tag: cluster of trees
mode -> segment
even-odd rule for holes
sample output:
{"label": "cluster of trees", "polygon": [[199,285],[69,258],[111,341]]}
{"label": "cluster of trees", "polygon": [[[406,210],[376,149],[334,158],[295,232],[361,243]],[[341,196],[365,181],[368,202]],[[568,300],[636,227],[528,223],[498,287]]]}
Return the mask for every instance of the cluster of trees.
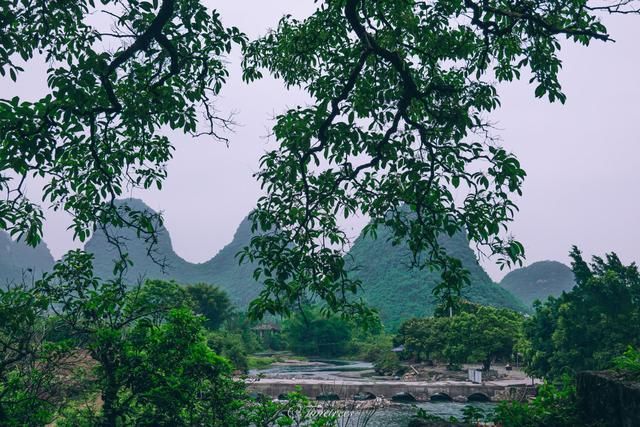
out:
{"label": "cluster of trees", "polygon": [[610,425],[611,420],[585,420],[578,408],[575,384],[575,373],[585,370],[617,369],[621,375],[637,380],[640,376],[640,276],[636,264],[624,265],[614,252],[601,257],[595,256],[591,263],[587,263],[578,249],[574,247],[571,252],[573,273],[577,285],[570,291],[534,304],[535,313],[523,323],[523,338],[519,346],[525,357],[525,370],[531,375],[545,379],[545,385],[541,387],[535,400],[531,402],[504,402],[499,406],[494,419],[505,427],[528,426],[532,427],[543,426]]}
{"label": "cluster of trees", "polygon": [[282,322],[282,342],[287,349],[297,354],[324,358],[341,357],[355,358],[359,360],[375,361],[392,347],[392,336],[385,333],[380,323],[372,327],[365,327],[358,323],[327,312],[316,306],[307,306],[300,311],[293,313],[291,317]]}
{"label": "cluster of trees", "polygon": [[494,358],[509,359],[515,351],[522,354],[525,368],[528,373],[539,378],[556,379],[565,374],[572,375],[579,371],[607,369],[612,367],[615,359],[629,348],[640,348],[640,274],[635,264],[624,265],[615,253],[607,254],[604,258],[595,256],[590,264],[584,260],[580,251],[575,246],[570,253],[576,285],[571,291],[535,303],[533,315],[525,317],[510,310],[462,303],[456,315],[448,317],[446,312],[440,312],[434,317],[410,319],[402,324],[395,339],[396,344],[404,344],[404,355],[418,361],[440,360],[455,364],[467,361],[481,361],[487,370]]}
{"label": "cluster of trees", "polygon": [[[244,384],[233,379],[233,372],[247,362],[241,358],[249,345],[242,336],[252,337],[246,320],[234,314],[227,296],[216,287],[204,284],[181,286],[174,282],[151,280],[129,290],[116,280],[103,281],[92,274],[92,256],[80,251],[72,251],[53,270],[31,286],[18,286],[0,290],[0,424],[8,426],[43,425],[56,421],[61,426],[79,426],[156,425],[160,426],[201,425],[245,426],[250,424],[249,418],[258,416],[248,402]],[[229,354],[231,362],[222,356]]]}
{"label": "cluster of trees", "polygon": [[296,354],[329,357],[343,356],[351,351],[350,346],[353,334],[353,326],[347,321],[337,316],[324,316],[318,308],[307,307],[293,315],[283,323],[283,332],[288,348]]}
{"label": "cluster of trees", "polygon": [[484,369],[489,370],[493,361],[497,359],[510,360],[514,352],[514,348],[519,339],[523,320],[523,315],[510,310],[472,304],[462,304],[463,310],[454,316],[433,317],[410,319],[402,324],[395,339],[397,345],[404,345],[403,357],[411,358],[417,361],[444,361],[452,365],[456,365],[467,362],[482,362]]}
{"label": "cluster of trees", "polygon": [[603,258],[594,256],[592,264],[585,262],[579,250],[575,246],[571,252],[572,264],[576,285],[573,290],[535,305],[535,314],[524,323],[525,342],[524,347],[528,372],[538,377],[554,378],[584,370],[611,369],[614,358],[621,355],[629,346],[640,347],[640,277],[636,264],[624,265],[615,253],[608,254]]}

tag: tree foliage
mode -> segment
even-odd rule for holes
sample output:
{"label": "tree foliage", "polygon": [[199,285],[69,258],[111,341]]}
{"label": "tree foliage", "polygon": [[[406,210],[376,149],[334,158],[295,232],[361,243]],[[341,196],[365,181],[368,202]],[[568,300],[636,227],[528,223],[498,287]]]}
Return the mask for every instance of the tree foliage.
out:
{"label": "tree foliage", "polygon": [[564,373],[573,373],[582,370],[611,368],[613,359],[624,352],[629,345],[640,346],[640,276],[636,264],[624,265],[615,253],[607,254],[604,258],[595,256],[591,264],[585,262],[579,250],[575,246],[571,253],[573,270],[577,285],[569,292],[535,306],[536,312],[525,324],[524,330],[527,340],[526,353],[529,373],[541,377],[557,377]]}
{"label": "tree foliage", "polygon": [[58,380],[59,374],[66,369],[71,361],[68,341],[47,342],[48,327],[44,318],[48,305],[47,299],[40,293],[33,289],[29,289],[23,286],[16,286],[5,290],[0,288],[0,425],[19,426],[39,424],[43,425],[52,422],[56,411],[65,399],[64,391],[65,387]]}
{"label": "tree foliage", "polygon": [[36,284],[37,289],[48,296],[48,306],[76,337],[78,349],[85,349],[95,367],[93,386],[103,402],[102,406],[92,414],[72,414],[68,416],[92,420],[91,425],[115,426],[120,425],[237,425],[239,404],[244,386],[231,378],[231,365],[209,347],[202,325],[204,318],[195,314],[191,307],[192,302],[186,291],[174,282],[148,281],[141,288],[128,291],[117,281],[102,281],[92,275],[91,255],[77,251],[70,253],[48,274]]}
{"label": "tree foliage", "polygon": [[526,402],[512,401],[505,401],[499,403],[491,419],[496,424],[506,427],[572,427],[585,424],[581,423],[578,414],[576,400],[576,390],[574,379],[568,376],[563,376],[557,384],[546,382],[537,389],[537,393],[534,399]]}
{"label": "tree foliage", "polygon": [[245,36],[236,29],[223,27],[217,12],[209,11],[199,0],[131,0],[124,2],[105,0],[40,2],[20,1],[1,1],[0,74],[16,81],[30,61],[40,57],[48,63],[47,76],[48,93],[33,102],[18,98],[0,99],[0,189],[4,194],[0,206],[0,227],[34,245],[39,242],[42,234],[42,205],[27,196],[23,188],[31,176],[46,178],[43,201],[55,209],[63,209],[72,214],[75,237],[83,241],[99,226],[131,226],[152,240],[157,219],[142,212],[119,213],[113,201],[131,187],[161,187],[166,174],[165,163],[172,157],[173,147],[168,137],[160,133],[161,127],[179,130],[191,135],[206,134],[215,136],[229,122],[216,115],[212,102],[228,75],[223,59],[234,43],[245,44]]}
{"label": "tree foliage", "polygon": [[510,310],[471,305],[467,304],[465,310],[452,317],[436,317],[412,319],[404,323],[400,328],[395,342],[405,345],[404,355],[419,360],[442,360],[454,364],[469,362],[482,362],[485,370],[489,370],[492,362],[496,359],[509,360],[513,353],[514,347],[520,336],[523,319],[521,315]]}
{"label": "tree foliage", "polygon": [[195,311],[205,317],[205,327],[212,329],[217,329],[228,319],[233,315],[233,307],[225,291],[215,286],[203,283],[186,286],[185,290],[192,299],[195,305]]}
{"label": "tree foliage", "polygon": [[546,97],[551,101],[566,101],[557,77],[562,63],[558,56],[561,36],[586,46],[593,40],[610,40],[597,14],[602,10],[613,13],[633,10],[633,4],[624,1],[616,7],[583,1],[538,0],[527,2],[455,0],[386,0],[371,2],[356,0],[324,0],[310,17],[299,21],[287,15],[275,30],[247,46],[244,64],[246,80],[258,78],[264,70],[282,79],[287,86],[304,88],[312,98],[311,105],[293,108],[278,116],[273,130],[280,146],[264,155],[257,176],[266,192],[252,216],[255,230],[261,231],[245,253],[262,264],[258,274],[266,284],[260,298],[251,306],[254,314],[287,310],[302,297],[319,296],[333,311],[368,313],[362,302],[350,296],[360,285],[345,273],[343,255],[349,239],[337,218],[364,214],[373,220],[364,233],[374,235],[381,224],[392,228],[392,242],[406,242],[419,266],[440,269],[444,280],[437,290],[444,298],[456,295],[467,278],[463,268],[439,244],[438,237],[465,231],[471,241],[497,255],[502,263],[518,262],[523,255],[523,246],[503,233],[516,210],[512,197],[520,194],[525,174],[516,158],[493,142],[487,115],[501,104],[493,81],[513,81],[529,73],[536,97]]}
{"label": "tree foliage", "polygon": [[333,315],[326,317],[316,308],[305,307],[302,312],[297,312],[283,323],[283,333],[290,349],[297,354],[330,357],[343,355],[349,351],[349,346],[352,336],[352,326],[345,320]]}

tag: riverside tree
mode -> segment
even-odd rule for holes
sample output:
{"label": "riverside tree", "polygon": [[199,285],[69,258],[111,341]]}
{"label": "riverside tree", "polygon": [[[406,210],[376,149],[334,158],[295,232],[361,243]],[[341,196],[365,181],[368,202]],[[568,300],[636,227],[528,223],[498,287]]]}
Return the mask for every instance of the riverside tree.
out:
{"label": "riverside tree", "polygon": [[532,375],[554,379],[564,374],[573,374],[582,370],[595,370],[612,368],[615,357],[619,356],[630,346],[640,346],[640,276],[636,264],[624,265],[614,252],[603,257],[594,257],[591,265],[584,261],[581,252],[575,247],[571,250],[572,266],[577,286],[557,298],[551,297],[545,302],[535,304],[535,314],[525,322],[525,352],[528,372]]}
{"label": "riverside tree", "polygon": [[431,360],[435,359],[444,360],[454,365],[467,362],[482,362],[484,370],[489,370],[493,361],[498,358],[505,360],[509,360],[521,335],[523,316],[511,310],[466,304],[463,312],[451,317],[432,317],[416,319],[411,319],[403,323],[398,332],[395,341],[405,346],[404,355],[419,360]]}

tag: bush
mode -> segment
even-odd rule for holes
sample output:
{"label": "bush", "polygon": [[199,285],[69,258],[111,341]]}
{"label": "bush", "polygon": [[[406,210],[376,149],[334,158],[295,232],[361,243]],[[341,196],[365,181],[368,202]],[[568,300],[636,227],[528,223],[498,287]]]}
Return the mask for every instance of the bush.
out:
{"label": "bush", "polygon": [[636,349],[630,345],[622,356],[615,357],[613,363],[615,369],[625,376],[629,377],[633,379],[640,379],[640,350]]}
{"label": "bush", "polygon": [[209,346],[218,354],[228,359],[236,369],[245,372],[248,370],[249,366],[246,346],[241,335],[236,334],[225,331],[216,331],[207,334],[207,341]]}
{"label": "bush", "polygon": [[530,402],[501,402],[497,407],[492,421],[505,427],[571,427],[579,425],[577,414],[575,385],[572,378],[564,375],[560,384],[546,383],[539,387],[536,397]]}
{"label": "bush", "polygon": [[399,359],[397,355],[391,351],[387,351],[387,352],[381,355],[374,363],[374,368],[375,372],[379,375],[392,376],[401,375],[406,372],[406,368],[401,364]]}

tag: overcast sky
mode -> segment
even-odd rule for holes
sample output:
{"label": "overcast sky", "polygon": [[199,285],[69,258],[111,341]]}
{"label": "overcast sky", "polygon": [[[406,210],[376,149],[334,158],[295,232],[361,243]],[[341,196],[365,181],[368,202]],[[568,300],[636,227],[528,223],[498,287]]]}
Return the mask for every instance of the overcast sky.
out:
{"label": "overcast sky", "polygon": [[[528,264],[540,260],[551,259],[568,263],[567,254],[572,244],[576,244],[588,255],[615,251],[626,261],[639,261],[640,236],[639,218],[640,148],[640,17],[620,17],[604,20],[617,43],[595,43],[587,48],[564,43],[561,56],[564,64],[561,78],[568,100],[564,106],[533,98],[533,88],[524,81],[501,86],[502,108],[493,115],[504,146],[517,154],[528,174],[518,215],[510,230],[526,247]],[[307,97],[301,91],[286,91],[281,83],[270,78],[248,85],[241,83],[238,52],[230,57],[232,77],[217,103],[221,111],[235,111],[238,124],[235,133],[229,135],[230,145],[172,134],[177,153],[169,165],[169,177],[162,192],[134,192],[130,196],[143,198],[152,208],[164,211],[166,226],[171,234],[175,251],[186,260],[199,263],[208,260],[230,241],[238,224],[254,205],[261,191],[251,175],[256,171],[259,157],[276,142],[268,137],[274,116],[288,107],[306,103]],[[313,0],[208,0],[209,4],[218,8],[226,25],[237,25],[253,39],[275,25],[284,13],[304,17],[314,9]],[[45,229],[45,240],[56,258],[77,245],[66,228],[70,221],[62,214],[50,214]],[[34,97],[46,89],[44,74],[31,73],[21,77],[16,87],[0,80],[0,90],[3,98],[15,95]],[[496,281],[503,275],[491,260],[482,263]],[[363,219],[350,222],[350,234],[355,237],[363,223]],[[38,193],[34,185],[31,195]]]}

